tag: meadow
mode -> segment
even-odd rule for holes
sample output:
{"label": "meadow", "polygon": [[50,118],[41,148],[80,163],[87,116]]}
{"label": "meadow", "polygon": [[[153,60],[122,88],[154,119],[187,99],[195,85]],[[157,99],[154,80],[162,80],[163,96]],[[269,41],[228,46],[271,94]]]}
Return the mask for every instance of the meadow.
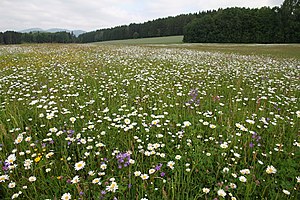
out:
{"label": "meadow", "polygon": [[97,199],[152,200],[240,199],[300,199],[300,143],[299,134],[300,60],[296,58],[288,58],[259,55],[244,55],[236,53],[189,48],[185,46],[163,45],[159,46],[98,44],[70,45],[45,44],[33,45],[0,46],[0,199]]}

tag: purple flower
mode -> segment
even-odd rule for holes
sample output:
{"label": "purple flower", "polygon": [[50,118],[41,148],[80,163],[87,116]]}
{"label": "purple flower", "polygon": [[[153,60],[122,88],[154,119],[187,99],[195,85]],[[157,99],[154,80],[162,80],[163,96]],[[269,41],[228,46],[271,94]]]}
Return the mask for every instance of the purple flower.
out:
{"label": "purple flower", "polygon": [[130,162],[129,164],[130,158],[130,154],[126,152],[124,153],[118,153],[120,154],[116,155],[116,159],[117,159],[119,165],[118,168],[126,167],[129,166]]}
{"label": "purple flower", "polygon": [[252,148],[254,147],[254,144],[251,142],[250,141],[249,147]]}
{"label": "purple flower", "polygon": [[155,167],[155,170],[158,171],[161,169],[162,165],[161,163]]}
{"label": "purple flower", "polygon": [[161,172],[160,176],[163,177],[165,176],[165,172]]}

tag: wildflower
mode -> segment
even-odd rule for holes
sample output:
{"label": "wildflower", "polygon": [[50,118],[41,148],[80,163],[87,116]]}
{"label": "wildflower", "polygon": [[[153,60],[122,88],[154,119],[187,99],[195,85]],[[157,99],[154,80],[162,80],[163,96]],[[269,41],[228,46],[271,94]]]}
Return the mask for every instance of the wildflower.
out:
{"label": "wildflower", "polygon": [[143,179],[141,180],[146,180],[150,177],[146,174],[142,174],[140,177]]}
{"label": "wildflower", "polygon": [[224,167],[222,171],[225,173],[228,173],[229,172],[229,168],[225,167],[225,169]]}
{"label": "wildflower", "polygon": [[71,117],[70,120],[73,124],[76,120],[76,118],[75,117]]}
{"label": "wildflower", "polygon": [[129,124],[131,123],[130,119],[126,118],[124,121],[124,123],[128,125]]}
{"label": "wildflower", "polygon": [[15,182],[10,182],[8,185],[9,188],[14,188],[16,186]]}
{"label": "wildflower", "polygon": [[100,167],[103,171],[104,170],[107,168],[107,165],[105,164],[101,164]]}
{"label": "wildflower", "polygon": [[218,195],[224,198],[227,194],[226,193],[223,189],[219,189],[217,192]]}
{"label": "wildflower", "polygon": [[11,164],[15,163],[13,162],[16,161],[16,157],[15,154],[10,154],[6,160],[4,161],[10,164]]}
{"label": "wildflower", "polygon": [[169,161],[167,164],[167,166],[173,170],[174,168],[175,162],[173,161]]}
{"label": "wildflower", "polygon": [[215,129],[216,127],[216,125],[212,124],[211,123],[209,127],[212,129]]}
{"label": "wildflower", "polygon": [[223,143],[219,146],[222,148],[224,149],[229,147],[228,146],[227,142]]}
{"label": "wildflower", "polygon": [[230,188],[235,189],[237,187],[236,184],[232,183],[229,184]]}
{"label": "wildflower", "polygon": [[250,174],[250,170],[248,169],[244,169],[240,170],[241,174],[245,175],[246,174]]}
{"label": "wildflower", "polygon": [[41,160],[42,156],[39,156],[35,158],[34,161],[37,163]]}
{"label": "wildflower", "polygon": [[300,176],[298,176],[297,178],[296,176],[297,183],[300,183]]}
{"label": "wildflower", "polygon": [[46,158],[49,158],[55,154],[53,152],[49,152],[51,153],[46,154]]}
{"label": "wildflower", "polygon": [[36,181],[36,177],[35,176],[31,176],[31,178],[30,176],[28,180],[31,182],[35,182]]}
{"label": "wildflower", "polygon": [[290,192],[287,190],[284,189],[282,190],[284,194],[289,195],[290,195]]}
{"label": "wildflower", "polygon": [[62,197],[60,198],[63,200],[70,200],[71,198],[71,194],[69,193],[64,193]]}
{"label": "wildflower", "polygon": [[11,199],[14,199],[19,197],[19,193],[16,193],[12,195]]}
{"label": "wildflower", "polygon": [[22,134],[18,135],[18,136],[15,141],[14,144],[18,144],[22,142],[23,140],[23,135]]}
{"label": "wildflower", "polygon": [[244,176],[240,176],[239,179],[241,182],[246,182],[247,180]]}
{"label": "wildflower", "polygon": [[108,191],[112,192],[116,192],[116,191],[118,188],[118,186],[116,182],[112,182],[111,185],[107,186],[106,189]]}
{"label": "wildflower", "polygon": [[101,185],[100,178],[97,178],[93,179],[92,183],[95,184]]}
{"label": "wildflower", "polygon": [[85,162],[83,161],[81,161],[75,164],[75,170],[77,171],[83,169],[85,165]]}
{"label": "wildflower", "polygon": [[188,121],[184,121],[183,124],[184,127],[187,127],[193,125]]}
{"label": "wildflower", "polygon": [[149,172],[149,174],[151,174],[155,173],[155,169],[150,169]]}
{"label": "wildflower", "polygon": [[71,181],[71,183],[75,184],[76,183],[80,182],[79,176],[77,175],[74,177],[73,178]]}
{"label": "wildflower", "polygon": [[206,194],[208,194],[210,191],[210,189],[208,188],[203,188],[202,191]]}
{"label": "wildflower", "polygon": [[271,166],[267,166],[266,173],[271,174],[275,174],[277,171],[272,165]]}
{"label": "wildflower", "polygon": [[141,172],[139,171],[135,171],[134,174],[136,176],[140,176],[141,174]]}
{"label": "wildflower", "polygon": [[51,171],[51,170],[52,169],[48,168],[45,170],[47,173]]}
{"label": "wildflower", "polygon": [[180,160],[181,158],[181,156],[180,155],[176,155],[175,158],[175,159]]}

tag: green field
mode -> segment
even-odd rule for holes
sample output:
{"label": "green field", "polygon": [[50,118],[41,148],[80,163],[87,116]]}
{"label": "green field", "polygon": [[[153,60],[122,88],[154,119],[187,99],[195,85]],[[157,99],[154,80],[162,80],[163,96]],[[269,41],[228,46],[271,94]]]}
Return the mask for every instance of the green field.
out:
{"label": "green field", "polygon": [[[57,199],[182,200],[223,199],[237,200],[267,199],[269,200],[300,199],[300,106],[299,59],[290,59],[290,55],[299,47],[295,45],[279,46],[264,45],[166,44],[134,44],[129,44],[48,44],[0,46],[0,199]],[[276,53],[278,48],[288,50]]]}
{"label": "green field", "polygon": [[117,40],[101,42],[95,43],[98,44],[125,44],[129,45],[136,44],[140,45],[143,44],[178,44],[182,43],[183,36],[168,36],[166,37],[159,37],[147,38],[133,39],[121,40]]}
{"label": "green field", "polygon": [[206,43],[182,43],[183,36],[170,36],[168,37],[164,37],[146,38],[138,39],[118,40],[95,43],[92,44],[99,44],[99,45],[103,44],[126,45],[144,45],[157,46],[155,45],[161,46],[168,45],[168,47],[185,48],[194,49],[204,51],[209,51],[227,53],[235,53],[245,55],[262,55],[283,58],[293,58],[300,59],[300,44],[221,44],[215,43],[217,44],[210,43],[204,44]]}

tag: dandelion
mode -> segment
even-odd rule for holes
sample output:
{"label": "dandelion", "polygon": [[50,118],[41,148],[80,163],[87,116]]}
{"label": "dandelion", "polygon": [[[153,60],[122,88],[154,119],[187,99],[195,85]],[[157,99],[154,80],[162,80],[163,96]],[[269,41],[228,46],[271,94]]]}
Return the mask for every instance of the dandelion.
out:
{"label": "dandelion", "polygon": [[64,193],[61,198],[61,200],[70,200],[71,198],[71,194],[69,193]]}
{"label": "dandelion", "polygon": [[42,156],[39,156],[35,158],[34,161],[37,163],[41,160]]}
{"label": "dandelion", "polygon": [[269,174],[274,174],[278,171],[274,168],[276,167],[273,167],[271,164],[271,166],[267,166],[266,173]]}
{"label": "dandelion", "polygon": [[85,165],[85,162],[83,161],[81,161],[75,164],[75,170],[77,171],[83,169]]}

